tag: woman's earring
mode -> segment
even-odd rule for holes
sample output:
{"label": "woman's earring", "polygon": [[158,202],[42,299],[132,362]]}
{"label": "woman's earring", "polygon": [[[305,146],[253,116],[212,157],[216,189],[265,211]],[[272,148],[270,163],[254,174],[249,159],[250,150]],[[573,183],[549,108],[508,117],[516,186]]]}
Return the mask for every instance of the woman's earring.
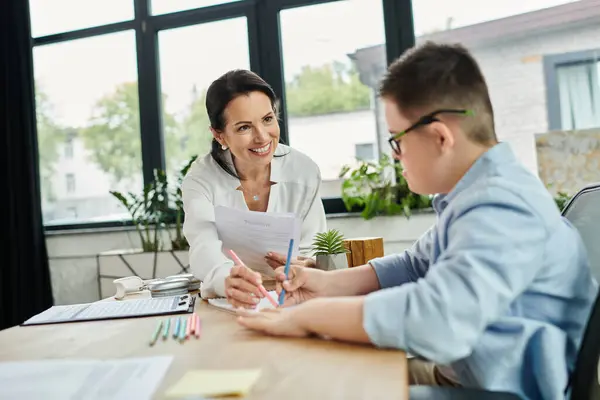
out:
{"label": "woman's earring", "polygon": [[222,150],[227,150],[228,147],[227,146],[223,144],[222,147],[221,145]]}

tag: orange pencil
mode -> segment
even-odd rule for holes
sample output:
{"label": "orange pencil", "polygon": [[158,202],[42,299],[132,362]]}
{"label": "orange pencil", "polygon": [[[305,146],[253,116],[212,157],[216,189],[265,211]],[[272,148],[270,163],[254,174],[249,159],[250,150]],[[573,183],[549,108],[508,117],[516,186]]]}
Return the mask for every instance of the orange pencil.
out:
{"label": "orange pencil", "polygon": [[[258,285],[259,289],[263,295],[267,298],[272,305],[276,308],[278,307],[278,303],[273,299],[263,285]],[[240,265],[245,266],[245,265],[242,261],[236,254],[233,250],[229,250],[230,253],[234,259],[235,262]]]}
{"label": "orange pencil", "polygon": [[191,318],[191,324],[192,324],[190,332],[190,336],[193,336],[195,333],[197,322],[197,316],[196,312],[193,312]]}

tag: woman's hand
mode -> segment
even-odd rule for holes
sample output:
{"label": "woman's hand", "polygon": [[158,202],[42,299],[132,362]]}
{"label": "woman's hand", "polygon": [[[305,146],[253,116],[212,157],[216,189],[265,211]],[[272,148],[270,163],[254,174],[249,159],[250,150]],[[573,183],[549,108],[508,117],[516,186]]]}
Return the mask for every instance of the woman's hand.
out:
{"label": "woman's hand", "polygon": [[295,309],[280,309],[267,309],[260,312],[247,311],[243,310],[238,311],[238,322],[243,326],[249,329],[275,336],[294,337],[306,337],[311,333],[301,326],[298,319],[295,316]]}
{"label": "woman's hand", "polygon": [[235,265],[231,270],[229,275],[225,280],[225,291],[228,302],[235,307],[254,308],[263,296],[259,288],[262,283],[262,279],[260,274],[243,265]]}
{"label": "woman's hand", "polygon": [[[265,260],[269,266],[275,269],[286,265],[286,258],[283,254],[270,252],[265,256]],[[314,260],[308,257],[299,256],[290,260],[290,267],[293,266],[311,268],[315,268],[316,264]]]}

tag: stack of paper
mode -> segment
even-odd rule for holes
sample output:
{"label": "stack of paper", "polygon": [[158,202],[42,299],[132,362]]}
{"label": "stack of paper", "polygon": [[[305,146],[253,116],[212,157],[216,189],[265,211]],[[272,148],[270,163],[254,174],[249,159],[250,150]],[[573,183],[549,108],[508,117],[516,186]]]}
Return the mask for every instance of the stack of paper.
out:
{"label": "stack of paper", "polygon": [[103,360],[90,359],[25,361],[0,363],[0,399],[28,400],[49,399],[86,399],[91,400],[110,399],[114,400],[145,399],[151,399],[156,389],[163,378],[172,361],[172,356]]}
{"label": "stack of paper", "polygon": [[229,208],[218,205],[215,209],[215,221],[220,240],[222,241],[224,250],[232,249],[247,266],[267,276],[274,276],[273,269],[265,262],[265,257],[268,252],[275,252],[287,255],[290,241],[294,238],[293,258],[298,255],[301,230],[301,222],[294,214],[268,213],[248,211]]}

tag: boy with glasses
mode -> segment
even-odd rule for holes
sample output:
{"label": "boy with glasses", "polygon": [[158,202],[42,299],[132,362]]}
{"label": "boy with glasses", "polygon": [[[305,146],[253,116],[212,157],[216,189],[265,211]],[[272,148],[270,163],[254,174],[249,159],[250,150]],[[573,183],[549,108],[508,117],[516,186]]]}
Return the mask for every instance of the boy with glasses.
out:
{"label": "boy with glasses", "polygon": [[493,112],[485,80],[475,60],[463,46],[428,43],[408,51],[391,65],[381,84],[380,93],[384,103],[394,157],[403,164],[403,174],[412,192],[423,194],[436,194],[433,205],[438,217],[435,225],[404,253],[377,259],[362,267],[330,272],[294,266],[287,277],[279,269],[276,274],[286,292],[286,304],[297,306],[264,313],[245,313],[238,321],[246,327],[274,335],[291,336],[318,335],[346,341],[368,343],[381,347],[403,349],[419,357],[409,361],[411,384],[454,385],[512,392],[526,399],[555,399],[563,397],[597,288],[590,272],[584,247],[576,230],[563,218],[543,184],[516,159],[508,144],[498,143],[494,130]]}

